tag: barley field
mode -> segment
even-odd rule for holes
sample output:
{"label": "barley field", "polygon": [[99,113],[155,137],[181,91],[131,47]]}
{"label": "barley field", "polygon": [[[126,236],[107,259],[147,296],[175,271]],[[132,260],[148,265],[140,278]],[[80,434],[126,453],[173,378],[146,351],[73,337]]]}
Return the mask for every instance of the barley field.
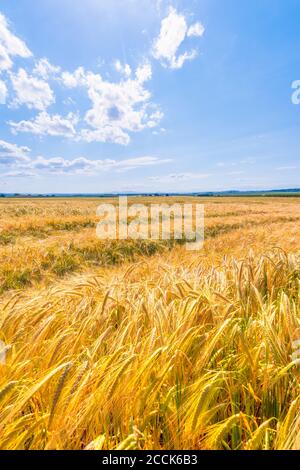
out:
{"label": "barley field", "polygon": [[[143,240],[105,241],[96,239],[96,209],[103,199],[0,199],[0,339],[4,347],[0,364],[0,449],[17,450],[81,449],[98,450],[206,449],[245,450],[300,449],[300,360],[292,347],[300,347],[300,198],[289,197],[243,198],[151,198],[151,202],[196,202],[205,204],[205,240],[203,249],[198,252],[187,251],[183,243]],[[138,202],[149,203],[150,198],[139,198]]]}

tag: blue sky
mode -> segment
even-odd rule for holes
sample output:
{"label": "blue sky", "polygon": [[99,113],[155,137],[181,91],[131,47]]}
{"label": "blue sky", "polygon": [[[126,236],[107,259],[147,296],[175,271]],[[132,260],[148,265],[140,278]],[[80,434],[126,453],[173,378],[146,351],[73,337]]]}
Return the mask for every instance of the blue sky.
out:
{"label": "blue sky", "polygon": [[170,0],[0,0],[0,191],[9,192],[201,191],[235,189],[259,189],[300,187],[300,28],[300,2],[296,0]]}

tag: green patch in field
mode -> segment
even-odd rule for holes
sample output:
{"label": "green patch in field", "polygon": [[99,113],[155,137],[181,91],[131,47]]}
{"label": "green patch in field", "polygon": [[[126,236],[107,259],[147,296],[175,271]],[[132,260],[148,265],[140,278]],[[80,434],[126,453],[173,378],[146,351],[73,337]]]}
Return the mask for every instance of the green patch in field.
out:
{"label": "green patch in field", "polygon": [[32,271],[29,269],[19,270],[4,270],[2,273],[2,281],[0,285],[0,293],[3,293],[5,291],[15,289],[19,289],[23,288],[31,283],[32,275]]}

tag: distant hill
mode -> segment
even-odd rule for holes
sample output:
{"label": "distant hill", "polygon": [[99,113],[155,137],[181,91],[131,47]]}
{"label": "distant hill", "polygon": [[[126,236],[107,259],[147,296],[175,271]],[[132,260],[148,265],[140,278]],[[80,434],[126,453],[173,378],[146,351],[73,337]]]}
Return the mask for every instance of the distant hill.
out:
{"label": "distant hill", "polygon": [[290,188],[288,189],[277,189],[253,191],[241,191],[237,190],[219,191],[197,192],[149,192],[141,193],[127,192],[115,193],[117,192],[109,193],[94,193],[90,194],[86,193],[50,193],[42,194],[20,193],[1,193],[0,198],[61,198],[65,197],[74,198],[101,198],[108,197],[129,196],[133,197],[144,196],[152,197],[165,196],[182,196],[215,197],[231,197],[254,196],[258,197],[277,196],[300,196],[300,188]]}

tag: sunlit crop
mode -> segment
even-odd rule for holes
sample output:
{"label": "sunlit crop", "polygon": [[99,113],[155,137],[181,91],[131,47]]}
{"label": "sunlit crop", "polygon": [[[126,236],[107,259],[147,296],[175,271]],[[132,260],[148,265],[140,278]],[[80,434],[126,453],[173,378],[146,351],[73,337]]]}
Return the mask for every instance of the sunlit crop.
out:
{"label": "sunlit crop", "polygon": [[292,346],[300,337],[300,201],[295,198],[218,198],[197,200],[206,206],[206,239],[203,250],[189,253],[181,244],[149,241],[100,241],[95,237],[96,211],[99,200],[8,200],[0,203],[0,339],[5,345],[5,361],[0,362],[0,449],[235,449],[300,449],[300,361]]}

